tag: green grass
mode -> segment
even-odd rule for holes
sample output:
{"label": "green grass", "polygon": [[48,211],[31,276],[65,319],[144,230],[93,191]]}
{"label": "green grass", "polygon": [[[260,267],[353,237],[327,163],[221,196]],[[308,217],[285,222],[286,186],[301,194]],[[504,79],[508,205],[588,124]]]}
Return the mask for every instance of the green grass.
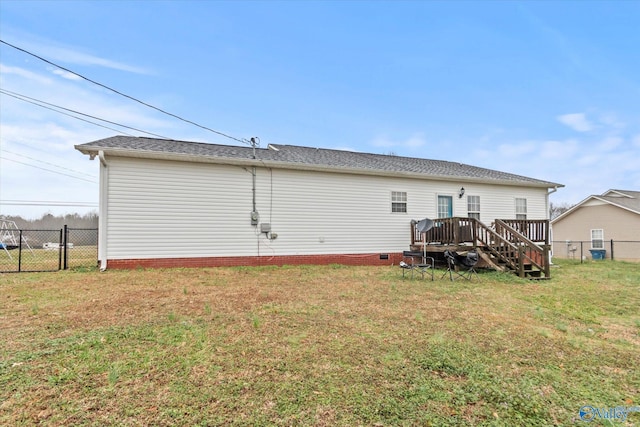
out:
{"label": "green grass", "polygon": [[[60,267],[64,265],[61,250],[46,250],[39,248],[30,248],[24,247],[20,256],[18,249],[6,251],[0,249],[0,272],[12,272],[57,271]],[[71,269],[76,269],[95,270],[97,265],[97,246],[76,246],[68,250],[67,263],[67,267]]]}
{"label": "green grass", "polygon": [[[499,273],[482,273],[476,281],[403,280],[398,267],[289,266],[281,267],[38,273],[0,275],[0,384],[0,425],[434,425],[546,426],[580,424],[577,411],[586,404],[596,407],[640,406],[640,265],[609,261],[580,264],[564,261],[554,267],[551,281],[530,281]],[[640,413],[630,413],[626,425],[640,424]],[[595,421],[588,425],[611,425]]]}

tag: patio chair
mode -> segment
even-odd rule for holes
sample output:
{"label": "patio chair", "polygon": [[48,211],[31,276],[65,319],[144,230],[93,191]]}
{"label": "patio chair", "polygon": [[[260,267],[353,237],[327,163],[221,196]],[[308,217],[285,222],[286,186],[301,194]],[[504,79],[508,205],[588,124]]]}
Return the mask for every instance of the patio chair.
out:
{"label": "patio chair", "polygon": [[478,277],[475,267],[478,261],[478,254],[474,251],[468,251],[466,254],[462,255],[454,251],[445,250],[444,255],[447,265],[447,271],[442,275],[443,279],[448,273],[452,282],[456,277],[461,277],[469,281],[474,273]]}
{"label": "patio chair", "polygon": [[426,232],[430,230],[434,225],[434,221],[428,218],[425,218],[419,221],[412,220],[410,224],[414,224],[415,228],[422,236],[422,252],[403,251],[403,259],[400,263],[400,266],[403,270],[403,277],[405,277],[405,271],[411,271],[411,278],[413,276],[414,271],[420,273],[422,278],[424,278],[425,273],[430,273],[432,282],[434,279],[434,270],[435,260],[431,257],[427,257],[426,244]]}
{"label": "patio chair", "polygon": [[406,273],[411,275],[413,279],[414,272],[420,274],[423,279],[425,274],[430,275],[432,282],[434,279],[434,275],[435,261],[433,257],[424,256],[421,252],[403,251],[403,259],[399,264],[402,269],[403,277],[404,279]]}

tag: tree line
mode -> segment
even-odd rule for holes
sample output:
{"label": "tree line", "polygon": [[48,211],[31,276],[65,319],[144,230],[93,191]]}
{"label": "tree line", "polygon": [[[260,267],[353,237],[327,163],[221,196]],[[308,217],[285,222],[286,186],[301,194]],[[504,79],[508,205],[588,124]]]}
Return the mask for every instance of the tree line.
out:
{"label": "tree line", "polygon": [[2,219],[14,221],[19,229],[44,230],[55,230],[63,228],[66,225],[71,228],[98,228],[98,213],[94,211],[83,215],[76,213],[55,216],[49,213],[44,215],[38,219],[25,219],[20,216],[13,216],[9,215],[0,217]]}
{"label": "tree line", "polygon": [[[30,220],[17,216],[0,216],[0,219],[6,219],[15,222],[18,228],[23,229],[33,229],[48,230],[61,229],[65,225],[71,228],[98,228],[98,213],[94,211],[83,215],[77,213],[55,216],[51,214],[45,214],[39,219]],[[564,203],[557,204],[552,202],[550,204],[550,218],[553,219],[571,208],[571,205]]]}

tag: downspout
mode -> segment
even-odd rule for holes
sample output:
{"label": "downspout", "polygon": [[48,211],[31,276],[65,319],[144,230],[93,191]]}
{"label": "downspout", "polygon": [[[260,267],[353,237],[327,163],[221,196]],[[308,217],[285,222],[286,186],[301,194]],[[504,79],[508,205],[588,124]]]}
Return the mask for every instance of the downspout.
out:
{"label": "downspout", "polygon": [[107,269],[107,221],[108,187],[108,172],[107,163],[103,152],[101,149],[98,153],[100,164],[99,195],[99,222],[98,257],[100,260],[100,271],[103,272]]}
{"label": "downspout", "polygon": [[554,194],[558,189],[557,185],[551,189],[551,190],[547,192],[546,197],[546,211],[548,216],[549,224],[549,243],[548,241],[549,249],[548,253],[549,255],[548,261],[549,265],[553,265],[552,259],[553,257],[553,233],[551,225],[550,204],[549,199],[549,195]]}

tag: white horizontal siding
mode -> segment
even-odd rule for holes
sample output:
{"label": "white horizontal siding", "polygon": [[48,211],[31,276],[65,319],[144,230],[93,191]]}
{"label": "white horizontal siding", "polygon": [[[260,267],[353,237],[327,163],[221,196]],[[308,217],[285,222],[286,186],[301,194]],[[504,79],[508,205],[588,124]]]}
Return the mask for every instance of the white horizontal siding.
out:
{"label": "white horizontal siding", "polygon": [[547,189],[543,188],[534,188],[507,186],[497,186],[485,184],[464,184],[465,192],[463,198],[454,197],[454,216],[466,217],[468,213],[467,208],[467,196],[475,195],[480,197],[481,212],[480,218],[484,223],[489,224],[496,219],[516,219],[515,204],[515,198],[523,198],[527,199],[527,219],[548,219],[547,206],[546,201]]}
{"label": "white horizontal siding", "polygon": [[247,227],[251,210],[251,173],[239,167],[153,160],[145,160],[113,157],[108,159],[109,168],[108,237],[108,255],[110,259],[186,257],[244,255],[256,255],[257,239],[254,228]]}
{"label": "white horizontal siding", "polygon": [[[383,253],[407,250],[410,237],[409,224],[411,219],[436,218],[437,195],[452,195],[454,203],[454,216],[467,216],[466,195],[481,195],[481,219],[487,223],[496,218],[515,218],[515,197],[527,197],[529,219],[546,219],[546,190],[504,186],[464,184],[466,197],[457,198],[461,183],[306,171],[257,169],[256,201],[261,223],[271,223],[272,232],[279,234],[276,240],[270,240],[249,223],[252,207],[252,179],[250,170],[235,166],[113,157],[108,159],[109,167],[107,237],[108,259],[231,256]],[[407,191],[407,213],[391,213],[391,191]]]}

